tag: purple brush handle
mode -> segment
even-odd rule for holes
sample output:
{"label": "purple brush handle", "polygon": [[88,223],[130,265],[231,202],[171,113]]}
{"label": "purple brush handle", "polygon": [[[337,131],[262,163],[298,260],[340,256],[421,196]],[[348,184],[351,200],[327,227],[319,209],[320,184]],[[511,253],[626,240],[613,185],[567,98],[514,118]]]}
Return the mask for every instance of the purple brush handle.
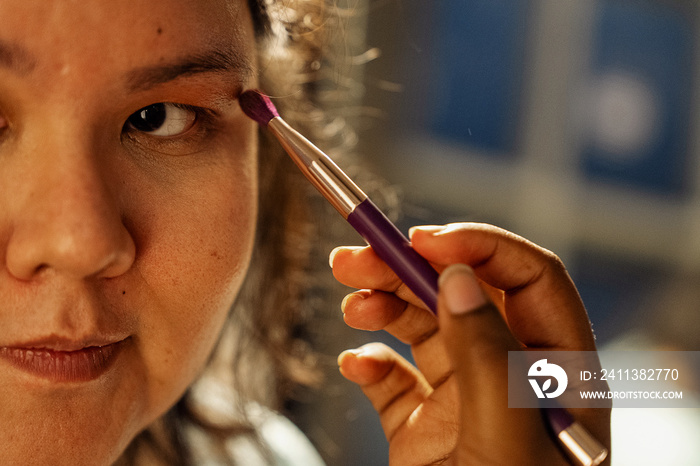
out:
{"label": "purple brush handle", "polygon": [[347,220],[372,248],[375,252],[397,275],[428,307],[433,313],[437,313],[438,274],[427,261],[412,248],[408,240],[401,232],[376,206],[370,199],[365,199],[348,215]]}
{"label": "purple brush handle", "polygon": [[557,436],[563,431],[571,426],[574,422],[574,420],[570,413],[565,409],[557,404],[554,408],[543,408],[552,428],[552,429]]}

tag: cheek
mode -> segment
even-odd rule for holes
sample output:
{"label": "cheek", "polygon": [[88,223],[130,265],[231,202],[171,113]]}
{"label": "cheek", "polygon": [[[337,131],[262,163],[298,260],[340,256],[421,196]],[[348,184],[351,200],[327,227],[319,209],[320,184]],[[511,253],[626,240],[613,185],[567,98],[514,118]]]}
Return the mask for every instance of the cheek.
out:
{"label": "cheek", "polygon": [[165,401],[174,402],[205,364],[242,282],[248,267],[252,250],[257,212],[256,158],[252,149],[249,155],[234,162],[198,169],[180,182],[177,189],[165,188],[153,192],[141,214],[144,226],[139,233],[133,290],[126,289],[125,298],[134,304],[134,318],[138,323],[136,343],[153,404],[159,405]]}

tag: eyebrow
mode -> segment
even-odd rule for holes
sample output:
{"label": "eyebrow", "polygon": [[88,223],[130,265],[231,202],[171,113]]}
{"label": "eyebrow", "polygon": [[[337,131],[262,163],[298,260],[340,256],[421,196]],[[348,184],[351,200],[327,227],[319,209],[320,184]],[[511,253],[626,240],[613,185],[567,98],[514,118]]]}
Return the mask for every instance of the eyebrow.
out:
{"label": "eyebrow", "polygon": [[129,72],[127,76],[128,87],[131,91],[146,90],[155,86],[169,82],[179,78],[204,73],[237,73],[242,81],[253,74],[253,67],[248,59],[232,50],[213,49],[200,53],[179,58],[170,63],[139,68]]}
{"label": "eyebrow", "polygon": [[[186,76],[209,72],[222,73],[235,73],[239,75],[241,82],[253,74],[253,68],[249,59],[232,49],[215,48],[198,53],[178,58],[169,63],[138,68],[127,73],[127,86],[131,91],[144,90]],[[29,74],[36,66],[36,59],[24,48],[18,44],[0,39],[0,68],[5,68],[21,75]]]}
{"label": "eyebrow", "polygon": [[36,63],[32,57],[24,48],[17,44],[1,40],[0,41],[0,67],[12,70],[20,74],[25,74],[35,69]]}

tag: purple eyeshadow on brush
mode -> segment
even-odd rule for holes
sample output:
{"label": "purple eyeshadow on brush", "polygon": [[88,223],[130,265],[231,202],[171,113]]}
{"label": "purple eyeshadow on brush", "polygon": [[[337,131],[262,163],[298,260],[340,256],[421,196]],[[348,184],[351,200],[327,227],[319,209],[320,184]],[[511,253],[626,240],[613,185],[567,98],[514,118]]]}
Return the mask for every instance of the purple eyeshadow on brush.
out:
{"label": "purple eyeshadow on brush", "polygon": [[250,90],[242,93],[239,97],[239,103],[242,109],[247,116],[255,121],[259,124],[266,127],[271,119],[279,116],[278,112],[274,105],[271,101],[269,97],[255,90]]}

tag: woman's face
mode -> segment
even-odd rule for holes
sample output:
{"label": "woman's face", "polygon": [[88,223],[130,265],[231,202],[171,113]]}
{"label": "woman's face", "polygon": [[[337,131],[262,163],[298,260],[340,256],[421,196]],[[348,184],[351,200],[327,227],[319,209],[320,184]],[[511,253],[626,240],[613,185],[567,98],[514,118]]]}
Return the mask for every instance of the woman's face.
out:
{"label": "woman's face", "polygon": [[7,464],[104,464],[115,460],[133,437],[177,400],[205,364],[246,271],[251,251],[256,213],[256,128],[241,112],[235,99],[243,88],[254,85],[257,67],[251,17],[245,0],[123,0],[112,2],[93,0],[0,0],[0,421],[1,456]]}

